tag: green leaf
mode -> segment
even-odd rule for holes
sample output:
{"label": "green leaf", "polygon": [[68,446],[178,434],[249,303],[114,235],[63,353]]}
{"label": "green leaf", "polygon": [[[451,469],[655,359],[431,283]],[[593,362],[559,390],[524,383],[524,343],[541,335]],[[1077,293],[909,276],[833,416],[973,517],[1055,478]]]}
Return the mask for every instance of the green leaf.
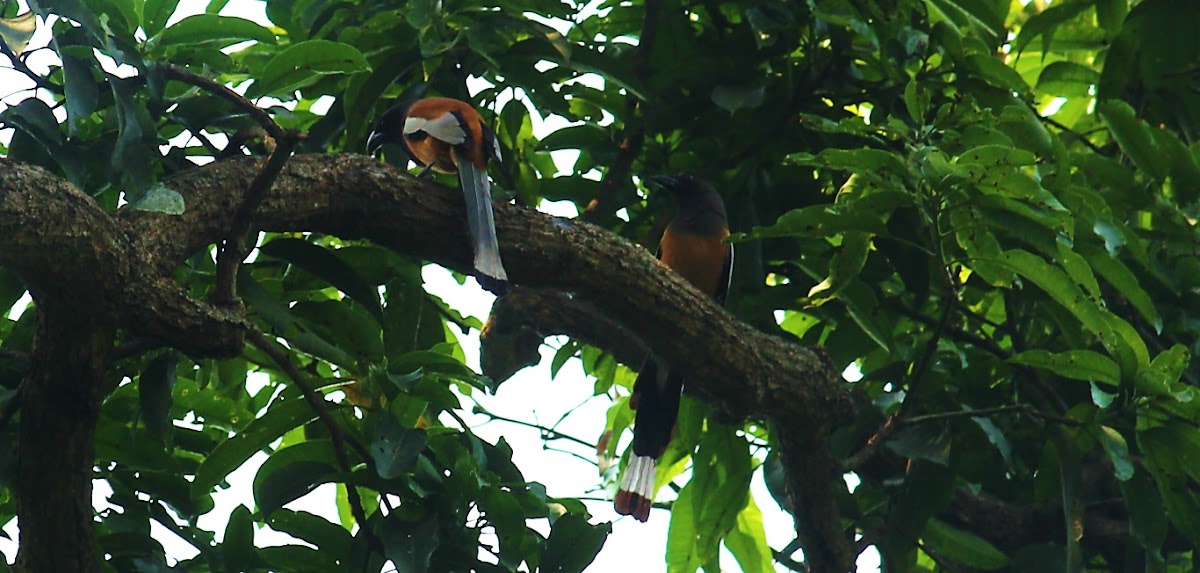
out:
{"label": "green leaf", "polygon": [[720,541],[737,524],[737,516],[745,506],[753,465],[745,440],[737,435],[731,427],[710,427],[700,438],[699,446],[693,458],[692,478],[680,493],[672,508],[667,553],[668,571],[693,571],[699,567],[712,568],[718,565]]}
{"label": "green leaf", "polygon": [[1172,194],[1180,204],[1190,204],[1200,196],[1200,160],[1195,156],[1175,133],[1162,129],[1153,128],[1151,132],[1158,147],[1166,156],[1169,167]]}
{"label": "green leaf", "polygon": [[264,516],[268,516],[285,505],[309,493],[319,485],[332,481],[338,473],[338,467],[335,463],[336,455],[331,440],[311,440],[280,449],[270,456],[255,476],[253,486],[254,499],[258,509]]}
{"label": "green leaf", "polygon": [[271,513],[267,523],[274,529],[288,534],[312,544],[318,548],[321,554],[332,560],[345,563],[348,558],[352,539],[349,531],[339,525],[330,522],[323,517],[302,511],[294,511],[286,509],[278,509]]}
{"label": "green leaf", "polygon": [[1034,349],[1020,353],[1010,358],[1009,361],[1049,371],[1064,377],[1079,380],[1100,382],[1113,386],[1119,386],[1121,378],[1120,367],[1110,358],[1089,350],[1077,350],[1054,352],[1038,349]]}
{"label": "green leaf", "polygon": [[382,525],[381,532],[385,555],[391,560],[397,572],[404,573],[424,573],[430,569],[430,558],[440,543],[438,519],[436,513],[421,521],[405,521],[400,515],[392,514],[386,517]]}
{"label": "green leaf", "polygon": [[1200,499],[1190,490],[1190,486],[1179,480],[1167,480],[1159,479],[1159,492],[1166,508],[1166,512],[1171,522],[1186,539],[1193,545],[1200,544]]}
{"label": "green leaf", "polygon": [[1042,258],[1022,250],[1008,250],[997,262],[1008,266],[1027,280],[1031,281],[1048,294],[1059,304],[1070,312],[1093,334],[1098,337],[1107,350],[1120,364],[1123,375],[1132,376],[1143,366],[1149,363],[1149,354],[1144,342],[1130,324],[1100,307],[1083,293],[1064,271],[1049,264]]}
{"label": "green leaf", "polygon": [[[275,33],[252,21],[236,17],[211,14],[196,14],[185,18],[161,30],[158,34],[147,41],[150,50],[170,46],[182,46],[195,47],[202,46],[223,47],[250,40],[273,45],[276,41]],[[164,9],[170,8],[173,13],[173,6],[168,6],[169,2],[163,2],[156,7]]]}
{"label": "green leaf", "polygon": [[1142,392],[1160,396],[1172,396],[1176,390],[1176,386],[1190,361],[1190,353],[1186,347],[1180,344],[1176,344],[1171,348],[1159,353],[1149,365],[1138,372],[1137,381],[1137,389]]}
{"label": "green leaf", "polygon": [[1097,112],[1122,150],[1137,166],[1155,179],[1161,182],[1167,177],[1169,166],[1167,158],[1155,143],[1149,127],[1141,120],[1137,118],[1132,107],[1120,100],[1106,100],[1098,104]]}
{"label": "green leaf", "polygon": [[956,163],[982,165],[990,167],[1009,167],[1033,165],[1036,163],[1036,156],[1031,152],[1005,145],[987,144],[967,150],[954,159]]}
{"label": "green leaf", "polygon": [[595,558],[611,531],[611,523],[607,522],[595,525],[589,523],[586,516],[574,513],[568,513],[560,517],[555,521],[541,556],[539,569],[539,573],[582,573]]}
{"label": "green leaf", "polygon": [[178,357],[173,351],[168,350],[149,361],[139,377],[138,386],[141,415],[150,437],[162,441],[171,425],[169,416],[172,403],[172,392],[175,386]]}
{"label": "green leaf", "polygon": [[7,126],[15,127],[29,136],[47,151],[69,180],[77,187],[82,188],[84,183],[84,168],[75,147],[66,145],[58,123],[51,110],[43,101],[37,98],[28,98],[0,113],[0,120]]}
{"label": "green leaf", "polygon": [[1114,39],[1120,30],[1129,11],[1129,4],[1128,0],[1095,0],[1097,19],[1098,23],[1106,32],[1107,38]]}
{"label": "green leaf", "polygon": [[886,447],[904,458],[926,460],[944,466],[949,464],[953,435],[946,426],[934,423],[929,423],[906,428],[897,433],[894,438],[885,443]]}
{"label": "green leaf", "polygon": [[154,179],[152,159],[160,157],[157,147],[152,145],[155,137],[155,131],[144,103],[138,100],[137,86],[142,78],[119,78],[109,75],[109,83],[115,100],[119,130],[117,141],[110,160],[111,168],[120,175],[122,183],[126,186],[124,190],[127,200],[134,204],[138,203],[151,186]]}
{"label": "green leaf", "polygon": [[1060,97],[1081,97],[1089,95],[1092,88],[1099,82],[1099,74],[1091,68],[1072,62],[1061,61],[1049,64],[1043,69],[1038,78],[1036,89],[1047,94]]}
{"label": "green leaf", "polygon": [[747,496],[746,505],[738,515],[736,525],[724,538],[724,544],[735,557],[743,573],[770,573],[774,571],[774,564],[773,553],[767,542],[762,514],[752,496]]}
{"label": "green leaf", "polygon": [[896,208],[912,203],[912,196],[898,191],[881,191],[866,195],[858,199],[827,205],[817,205],[795,209],[783,214],[773,226],[755,228],[753,237],[762,238],[786,236],[815,237],[823,237],[848,231],[862,231],[879,235],[887,235],[886,220]]}
{"label": "green leaf", "polygon": [[894,153],[884,150],[867,148],[859,149],[826,149],[816,156],[815,163],[829,167],[858,173],[875,174],[878,170],[889,171],[895,174],[906,174],[908,170],[902,160]]}
{"label": "green leaf", "polygon": [[301,239],[279,238],[267,242],[260,247],[260,252],[264,255],[284,260],[324,280],[351,298],[383,323],[383,314],[377,289],[364,281],[354,269],[341,259],[326,249]]}
{"label": "green leaf", "polygon": [[924,540],[936,554],[957,563],[983,570],[995,570],[1007,567],[1011,559],[986,540],[972,533],[955,528],[935,518],[931,518],[927,523],[923,536]]}
{"label": "green leaf", "polygon": [[317,415],[303,399],[295,398],[290,400],[277,402],[260,417],[251,422],[234,436],[220,443],[204,460],[196,471],[193,486],[194,495],[202,495],[207,493],[257,452],[288,432],[315,419]]}
{"label": "green leaf", "polygon": [[[179,0],[146,0],[142,8],[141,22],[146,33],[152,37],[162,31],[179,4]],[[183,23],[180,20],[176,25]]]}
{"label": "green leaf", "polygon": [[1154,480],[1148,472],[1143,470],[1134,472],[1130,479],[1118,483],[1130,515],[1130,529],[1133,536],[1146,548],[1151,551],[1157,550],[1164,542],[1167,534],[1168,524],[1165,508]]}
{"label": "green leaf", "polygon": [[155,183],[135,202],[129,205],[129,209],[163,213],[173,215],[182,215],[185,210],[184,198],[176,191],[160,183]]}
{"label": "green leaf", "polygon": [[385,479],[394,479],[411,470],[420,452],[424,450],[427,442],[425,430],[404,428],[389,417],[385,417],[381,422],[377,436],[370,444],[370,450],[379,476]]}
{"label": "green leaf", "polygon": [[1018,72],[1003,61],[990,54],[974,54],[967,56],[966,61],[984,79],[994,86],[1011,91],[1024,96],[1031,92],[1030,87]]}
{"label": "green leaf", "polygon": [[1076,17],[1090,6],[1084,2],[1070,2],[1062,4],[1056,4],[1031,17],[1021,28],[1015,43],[1018,53],[1023,52],[1034,39],[1042,37],[1042,52],[1049,52],[1053,37],[1058,27],[1064,23]]}
{"label": "green leaf", "polygon": [[818,305],[833,298],[855,278],[857,277],[866,262],[871,242],[871,235],[860,231],[850,231],[844,234],[842,244],[836,251],[830,262],[829,276],[809,290],[808,295],[814,305]]}
{"label": "green leaf", "polygon": [[1133,462],[1125,439],[1117,430],[1107,426],[1100,426],[1097,431],[1099,440],[1114,465],[1114,474],[1120,482],[1130,480],[1134,472]]}
{"label": "green leaf", "polygon": [[904,99],[907,110],[911,118],[919,124],[923,123],[931,101],[931,94],[926,90],[921,88],[916,78],[911,78],[905,88],[904,95]]}
{"label": "green leaf", "polygon": [[1145,320],[1155,327],[1156,332],[1161,332],[1162,326],[1162,320],[1153,301],[1148,293],[1141,287],[1140,282],[1131,270],[1119,259],[1106,252],[1097,250],[1084,250],[1084,255],[1092,270],[1119,292],[1138,312]]}
{"label": "green leaf", "polygon": [[55,36],[53,42],[62,60],[63,65],[64,87],[68,120],[69,134],[73,137],[78,135],[83,120],[95,112],[99,103],[99,86],[93,72],[101,68],[89,46],[83,56],[70,48],[87,46],[86,34],[77,28],[72,28]]}
{"label": "green leaf", "polygon": [[32,10],[23,14],[10,18],[0,18],[0,40],[13,54],[20,56],[33,36],[37,26],[36,15]]}
{"label": "green leaf", "polygon": [[234,571],[250,570],[257,561],[256,550],[254,543],[254,527],[251,512],[243,505],[238,505],[232,512],[227,523],[221,546],[221,551],[227,570]]}
{"label": "green leaf", "polygon": [[313,83],[323,75],[332,74],[348,74],[371,70],[370,66],[361,52],[351,45],[327,40],[309,40],[292,45],[267,62],[253,84],[247,89],[247,97],[255,98],[270,94],[284,94]]}
{"label": "green leaf", "polygon": [[712,89],[711,98],[714,103],[732,114],[741,109],[749,109],[756,108],[762,105],[764,99],[765,87],[761,85],[750,85],[740,86],[720,85]]}

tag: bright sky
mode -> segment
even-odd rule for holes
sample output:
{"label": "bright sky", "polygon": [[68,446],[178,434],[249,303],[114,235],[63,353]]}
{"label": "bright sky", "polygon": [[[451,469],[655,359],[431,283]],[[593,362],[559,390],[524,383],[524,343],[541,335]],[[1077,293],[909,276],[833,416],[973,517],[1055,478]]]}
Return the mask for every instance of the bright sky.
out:
{"label": "bright sky", "polygon": [[[560,340],[551,340],[542,346],[542,363],[520,372],[502,386],[496,396],[478,396],[479,401],[487,410],[502,416],[556,427],[558,432],[595,442],[604,428],[608,399],[592,397],[593,380],[585,376],[577,359],[567,363],[552,381],[549,366]],[[592,462],[595,452],[562,439],[545,445],[537,430],[469,413],[470,401],[463,416],[481,438],[494,442],[503,436],[514,448],[514,461],[528,480],[544,483],[550,496],[607,498],[609,493],[598,490],[603,480]],[[613,521],[613,532],[589,571],[617,571],[635,566],[638,572],[652,573],[666,570],[664,558],[670,513],[654,509],[647,525],[615,514],[609,501],[586,501],[595,521]],[[464,314],[485,318],[494,299],[472,281],[460,286],[447,270],[428,264],[423,274],[428,290]],[[260,453],[228,477],[231,487],[215,495],[216,509],[200,518],[198,526],[222,534],[230,512],[239,505],[253,506],[250,483],[266,456]],[[782,511],[767,492],[759,470],[754,477],[751,490],[764,515],[768,541],[776,550],[787,545],[794,535],[790,516]],[[286,506],[291,509],[308,511],[338,521],[333,485],[327,484]],[[20,73],[4,68],[0,70],[0,110],[33,95],[30,82]],[[154,522],[151,531],[164,546],[171,562],[193,556],[196,550]],[[238,16],[269,25],[263,3],[253,0],[232,0],[221,14]],[[11,564],[16,552],[17,527],[14,520],[2,529],[11,539],[0,538],[0,550]],[[539,118],[534,114],[534,134],[540,137],[569,124],[562,117]],[[261,546],[294,543],[291,537],[266,528],[256,530],[256,543]],[[478,370],[478,331],[459,338],[471,367]],[[172,21],[204,11],[206,0],[182,0]],[[52,51],[42,50],[29,59],[30,67],[43,73],[54,60]],[[111,491],[105,482],[97,479],[93,499],[98,510],[108,507],[106,497]],[[574,205],[544,203],[539,209],[558,215],[575,216]],[[871,550],[859,558],[859,571],[878,570],[878,556]],[[31,48],[48,45],[49,32],[43,26],[31,42]],[[722,570],[737,571],[738,567],[730,554],[722,549]],[[560,152],[555,158],[561,167],[575,152]],[[0,141],[9,142],[13,131],[0,129]],[[482,81],[468,85],[474,93],[485,87]],[[548,533],[545,521],[533,522],[542,533]],[[666,488],[658,493],[660,500],[674,495]],[[580,81],[600,83],[601,79],[594,76]],[[631,437],[626,433],[620,451],[624,450]],[[566,22],[546,22],[561,28]],[[328,109],[328,105],[315,107],[314,111]],[[510,93],[498,103],[504,105]],[[61,121],[64,111],[57,109]]]}

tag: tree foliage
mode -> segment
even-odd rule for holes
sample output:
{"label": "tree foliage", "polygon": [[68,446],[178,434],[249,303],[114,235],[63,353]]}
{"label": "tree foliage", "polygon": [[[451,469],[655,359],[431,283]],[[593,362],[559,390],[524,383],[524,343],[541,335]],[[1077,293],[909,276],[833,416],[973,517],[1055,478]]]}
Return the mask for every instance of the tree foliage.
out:
{"label": "tree foliage", "polygon": [[[804,346],[821,346],[839,369],[853,363],[863,378],[846,384],[855,415],[819,441],[839,474],[854,474],[856,487],[829,479],[833,515],[802,513],[785,474],[788,420],[727,420],[710,400],[687,400],[658,482],[678,484],[665,557],[670,571],[715,570],[722,542],[747,572],[808,560],[815,570],[846,568],[847,563],[767,546],[749,478],[762,470],[778,502],[831,546],[874,547],[889,571],[1189,571],[1200,536],[1200,411],[1195,388],[1200,262],[1195,224],[1200,186],[1200,57],[1200,6],[1190,0],[687,0],[568,2],[551,0],[267,1],[268,27],[230,15],[228,0],[210,0],[203,13],[180,17],[178,0],[44,0],[30,4],[51,37],[54,62],[44,74],[29,67],[27,7],[6,2],[0,32],[9,65],[29,76],[33,95],[0,111],[7,160],[40,166],[75,185],[104,210],[183,214],[190,203],[172,182],[200,165],[250,154],[361,153],[374,119],[391,103],[425,93],[472,99],[491,121],[507,159],[491,168],[499,196],[531,209],[544,201],[572,201],[587,220],[650,247],[666,220],[666,199],[634,185],[637,174],[692,170],[713,181],[726,197],[739,255],[730,309],[740,320]],[[507,443],[486,443],[453,419],[462,395],[496,390],[499,382],[465,368],[455,330],[482,326],[423,290],[419,261],[401,249],[297,228],[263,234],[236,279],[250,342],[238,356],[188,354],[122,330],[103,372],[94,443],[95,476],[112,486],[115,507],[94,520],[99,551],[113,571],[168,571],[149,524],[157,521],[193,544],[201,553],[175,571],[378,571],[388,559],[398,571],[580,571],[607,536],[576,500],[552,499],[513,464]],[[34,332],[54,333],[54,290],[0,249],[0,309],[10,309],[29,288],[38,303],[15,319],[0,320],[0,380],[21,417],[40,368]],[[612,398],[602,457],[612,458],[633,417],[627,405],[631,375],[600,342],[583,337],[564,346],[555,365],[579,355],[599,394]],[[223,533],[195,525],[231,472],[260,450],[270,454],[254,480],[254,507],[236,510]],[[222,273],[209,244],[171,270],[175,282],[198,300],[219,290]],[[339,484],[340,524],[283,507],[321,483]],[[288,532],[307,544],[256,548],[254,527]],[[10,485],[22,451],[10,429],[1,473]],[[267,112],[278,130],[228,95],[216,86],[232,85]],[[568,119],[569,125],[540,138],[533,135],[534,114]],[[0,493],[0,522],[17,515],[20,490]],[[18,179],[3,179],[0,204],[22,193]],[[559,151],[572,152],[564,174],[551,158]],[[751,454],[752,443],[769,445],[765,463]],[[226,189],[233,211],[241,194],[265,190]],[[540,518],[553,524],[547,537],[530,528]],[[253,371],[267,374],[262,386],[247,383]]]}

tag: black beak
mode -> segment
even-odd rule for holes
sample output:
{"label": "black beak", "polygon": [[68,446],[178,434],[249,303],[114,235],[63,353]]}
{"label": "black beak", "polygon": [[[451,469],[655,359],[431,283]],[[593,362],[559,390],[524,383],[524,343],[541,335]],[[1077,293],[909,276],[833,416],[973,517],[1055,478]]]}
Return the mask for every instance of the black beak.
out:
{"label": "black beak", "polygon": [[679,184],[679,180],[674,177],[665,175],[651,175],[643,177],[643,180],[663,188],[669,190],[675,187]]}

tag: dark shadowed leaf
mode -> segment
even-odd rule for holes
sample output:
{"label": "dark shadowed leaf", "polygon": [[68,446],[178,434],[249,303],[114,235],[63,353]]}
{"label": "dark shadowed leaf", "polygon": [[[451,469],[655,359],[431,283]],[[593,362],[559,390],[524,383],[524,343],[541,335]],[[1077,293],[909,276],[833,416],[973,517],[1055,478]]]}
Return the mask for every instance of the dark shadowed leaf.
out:
{"label": "dark shadowed leaf", "polygon": [[381,533],[385,553],[396,568],[397,573],[423,573],[429,570],[431,556],[438,547],[439,541],[439,524],[436,514],[421,521],[404,521],[400,516],[390,515],[382,522]]}
{"label": "dark shadowed leaf", "polygon": [[268,516],[286,504],[306,494],[319,485],[333,480],[338,471],[334,446],[331,440],[308,440],[276,451],[262,464],[254,478],[253,491],[257,508],[263,515]]}
{"label": "dark shadowed leaf", "polygon": [[361,279],[357,272],[334,254],[321,247],[300,239],[280,238],[266,243],[260,247],[260,251],[265,255],[285,260],[321,278],[355,300],[382,322],[382,311],[377,290]]}
{"label": "dark shadowed leaf", "polygon": [[370,445],[370,449],[379,476],[385,479],[393,479],[412,469],[420,452],[426,447],[426,434],[424,430],[406,428],[395,422],[389,416],[381,421],[377,435]]}
{"label": "dark shadowed leaf", "polygon": [[607,522],[595,525],[590,524],[584,515],[570,513],[560,517],[555,522],[541,557],[539,571],[545,573],[581,573],[593,561],[611,530],[611,524]]}
{"label": "dark shadowed leaf", "polygon": [[298,398],[279,402],[259,418],[251,422],[235,435],[219,444],[197,469],[193,486],[196,494],[204,494],[225,479],[228,474],[239,467],[255,453],[286,433],[316,418],[316,414],[304,400]]}
{"label": "dark shadowed leaf", "polygon": [[175,386],[178,358],[174,351],[167,351],[150,360],[139,377],[138,386],[141,415],[151,438],[162,441],[171,425],[169,414],[172,404],[172,392]]}
{"label": "dark shadowed leaf", "polygon": [[994,546],[978,535],[956,528],[934,518],[927,522],[924,537],[925,542],[938,554],[958,563],[982,570],[996,570],[1006,567],[1009,563],[1009,558]]}

